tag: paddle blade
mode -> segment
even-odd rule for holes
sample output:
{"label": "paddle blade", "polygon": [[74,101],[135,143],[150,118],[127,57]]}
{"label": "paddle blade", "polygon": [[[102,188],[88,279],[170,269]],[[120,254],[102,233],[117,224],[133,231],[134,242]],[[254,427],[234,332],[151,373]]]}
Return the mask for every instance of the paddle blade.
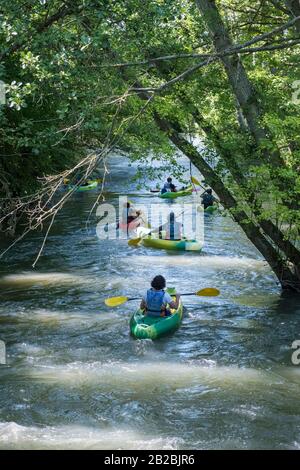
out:
{"label": "paddle blade", "polygon": [[195,177],[191,176],[191,180],[193,184],[194,183],[196,185],[201,186],[200,182]]}
{"label": "paddle blade", "polygon": [[149,226],[149,228],[143,227],[137,227],[136,231],[139,238],[140,236],[141,238],[149,234],[150,234],[151,230]]}
{"label": "paddle blade", "polygon": [[221,293],[220,292],[218,289],[214,288],[205,288],[196,292],[196,295],[199,296],[217,296]]}
{"label": "paddle blade", "polygon": [[128,241],[128,245],[131,246],[138,246],[139,242],[140,244],[141,238],[134,238],[136,239],[131,239]]}
{"label": "paddle blade", "polygon": [[128,297],[124,296],[118,296],[120,297],[116,297],[105,299],[105,304],[110,307],[115,307],[121,305],[127,301],[128,299]]}

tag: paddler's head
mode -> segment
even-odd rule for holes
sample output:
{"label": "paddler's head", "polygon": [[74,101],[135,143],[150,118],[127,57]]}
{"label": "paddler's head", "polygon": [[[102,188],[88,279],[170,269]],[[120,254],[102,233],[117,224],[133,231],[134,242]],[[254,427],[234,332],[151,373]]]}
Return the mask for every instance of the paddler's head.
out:
{"label": "paddler's head", "polygon": [[151,283],[152,288],[156,290],[161,290],[165,288],[166,286],[166,281],[164,277],[160,275],[158,275],[154,277]]}

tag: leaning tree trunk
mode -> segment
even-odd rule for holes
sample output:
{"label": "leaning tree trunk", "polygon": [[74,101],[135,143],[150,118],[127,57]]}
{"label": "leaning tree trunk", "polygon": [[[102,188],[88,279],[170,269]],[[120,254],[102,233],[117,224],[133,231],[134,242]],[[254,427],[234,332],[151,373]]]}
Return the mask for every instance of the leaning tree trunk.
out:
{"label": "leaning tree trunk", "polygon": [[[260,119],[262,112],[258,101],[256,92],[248,77],[247,73],[238,54],[231,56],[221,55],[220,59],[224,65],[227,76],[234,94],[245,118],[250,132],[256,143],[259,146],[269,138],[266,130],[260,124]],[[195,0],[198,8],[207,25],[211,35],[216,52],[221,53],[225,50],[232,47],[233,43],[227,30],[214,0]],[[271,162],[277,164],[283,164],[279,152],[277,149],[269,154],[264,151],[264,155],[270,158]],[[238,106],[238,113],[240,111]]]}
{"label": "leaning tree trunk", "polygon": [[[222,138],[218,132],[203,116],[184,91],[181,91],[179,99],[187,110],[188,109],[195,121],[204,132],[212,143],[219,156],[224,162],[227,169],[228,169],[236,183],[246,193],[243,197],[246,202],[250,204],[252,213],[259,222],[256,222],[264,232],[283,253],[286,259],[294,265],[300,265],[300,252],[290,241],[286,239],[284,234],[271,220],[263,219],[261,216],[261,211],[257,204],[253,204],[255,201],[255,195],[252,190],[249,190],[248,183],[248,179],[241,170],[231,151],[225,146],[224,147]],[[158,63],[156,65],[157,70],[160,71],[165,78],[164,74]]]}
{"label": "leaning tree trunk", "polygon": [[[224,162],[236,183],[248,193],[244,197],[250,205],[255,196],[252,192],[249,192],[248,184],[248,180],[244,175],[238,165],[231,152],[227,148],[222,145],[222,140],[217,132],[204,118],[197,108],[192,113],[196,122],[207,135],[212,142],[219,156]],[[284,254],[287,259],[294,264],[300,266],[300,252],[290,241],[286,239],[284,233],[270,220],[262,218],[258,207],[251,208],[254,215],[259,220],[258,224],[266,234]],[[193,105],[190,102],[189,107]]]}
{"label": "leaning tree trunk", "polygon": [[237,202],[230,192],[225,186],[221,179],[207,163],[195,147],[185,139],[181,135],[167,120],[154,113],[156,123],[161,130],[166,133],[174,145],[189,158],[192,163],[196,166],[206,179],[210,186],[212,186],[217,194],[223,206],[228,209],[234,219],[241,227],[249,239],[264,257],[277,277],[283,289],[291,289],[300,293],[300,281],[298,276],[294,269],[290,269],[279,253],[260,230],[259,226],[254,223],[248,216],[245,211],[240,209]]}

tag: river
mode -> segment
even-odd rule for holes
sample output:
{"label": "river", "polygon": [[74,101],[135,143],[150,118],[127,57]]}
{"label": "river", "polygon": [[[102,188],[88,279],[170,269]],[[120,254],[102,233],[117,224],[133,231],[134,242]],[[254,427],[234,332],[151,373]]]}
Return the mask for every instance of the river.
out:
{"label": "river", "polygon": [[[226,215],[205,215],[205,245],[202,253],[170,253],[145,247],[131,248],[125,240],[99,240],[96,235],[96,218],[86,229],[86,219],[97,192],[76,193],[58,216],[43,253],[34,270],[32,264],[42,242],[42,233],[35,232],[22,241],[1,260],[0,277],[0,339],[6,343],[7,365],[0,365],[0,447],[6,449],[256,449],[300,449],[300,367],[292,364],[292,342],[300,338],[300,304],[297,298],[282,294],[270,269],[236,224]],[[182,292],[188,292],[205,287],[217,287],[222,295],[212,298],[185,297],[186,312],[181,328],[171,335],[155,341],[133,339],[129,334],[129,318],[138,303],[130,302],[112,310],[103,305],[106,297],[123,294],[138,296],[145,292],[153,276],[158,273],[164,274],[169,284]],[[118,194],[128,194],[135,204],[149,204],[156,197],[145,191],[139,192],[130,178],[135,172],[134,166],[128,167],[122,156],[110,159],[110,171],[105,194],[108,202],[117,203]]]}

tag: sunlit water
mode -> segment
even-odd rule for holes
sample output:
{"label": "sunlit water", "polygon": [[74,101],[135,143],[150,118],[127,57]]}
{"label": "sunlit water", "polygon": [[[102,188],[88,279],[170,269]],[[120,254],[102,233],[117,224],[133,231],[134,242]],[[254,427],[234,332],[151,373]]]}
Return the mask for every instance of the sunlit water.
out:
{"label": "sunlit water", "polygon": [[[96,236],[96,218],[86,229],[86,221],[97,192],[76,193],[58,218],[36,270],[31,267],[42,241],[42,234],[35,233],[23,241],[1,261],[0,296],[0,339],[5,341],[7,349],[7,366],[0,366],[0,447],[4,448],[167,449],[281,448],[300,449],[300,367],[291,364],[292,342],[300,338],[299,299],[281,295],[275,278],[257,252],[230,218],[217,215],[205,217],[205,245],[202,253],[173,253],[144,248],[129,248],[125,240],[101,241]],[[181,328],[174,334],[155,341],[147,340],[137,341],[129,336],[129,319],[137,304],[133,302],[111,310],[104,306],[104,298],[121,294],[140,297],[147,288],[152,277],[159,273],[165,275],[169,284],[182,292],[189,292],[206,286],[219,288],[222,294],[216,298],[185,297],[184,302],[187,311]],[[124,159],[112,158],[106,196],[107,200],[116,204],[118,193],[128,194],[135,204],[148,204],[158,199],[145,190],[139,194],[130,178],[135,168],[128,168]]]}

